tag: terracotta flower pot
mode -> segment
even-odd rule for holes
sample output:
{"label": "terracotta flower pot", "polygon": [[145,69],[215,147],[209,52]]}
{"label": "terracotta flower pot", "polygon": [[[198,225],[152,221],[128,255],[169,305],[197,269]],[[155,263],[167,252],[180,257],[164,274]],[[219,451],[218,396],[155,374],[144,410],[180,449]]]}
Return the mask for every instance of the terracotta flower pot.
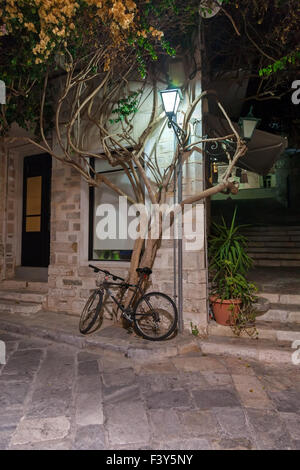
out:
{"label": "terracotta flower pot", "polygon": [[240,306],[242,302],[240,299],[222,300],[216,296],[210,296],[210,300],[212,307],[213,312],[217,323],[227,326],[234,325],[238,316]]}

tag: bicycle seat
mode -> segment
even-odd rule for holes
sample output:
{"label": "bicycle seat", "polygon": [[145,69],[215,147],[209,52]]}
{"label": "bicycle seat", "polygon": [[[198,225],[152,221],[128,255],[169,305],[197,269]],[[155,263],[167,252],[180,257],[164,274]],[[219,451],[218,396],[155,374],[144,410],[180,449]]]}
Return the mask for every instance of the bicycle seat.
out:
{"label": "bicycle seat", "polygon": [[136,272],[140,274],[150,275],[152,274],[152,270],[150,268],[146,267],[142,268],[138,268],[137,267]]}

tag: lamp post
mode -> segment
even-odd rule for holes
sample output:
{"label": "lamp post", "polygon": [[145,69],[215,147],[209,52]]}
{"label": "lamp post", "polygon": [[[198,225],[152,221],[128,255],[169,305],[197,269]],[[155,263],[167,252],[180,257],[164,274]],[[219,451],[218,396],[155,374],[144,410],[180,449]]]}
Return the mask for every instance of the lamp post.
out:
{"label": "lamp post", "polygon": [[[183,147],[186,139],[186,135],[183,129],[181,129],[178,125],[176,121],[176,116],[180,102],[182,98],[182,94],[180,88],[171,88],[160,91],[163,106],[165,113],[168,118],[168,124],[170,128],[172,127],[179,142],[182,147]],[[239,125],[241,133],[242,140],[247,142],[251,140],[254,132],[256,128],[260,123],[261,119],[253,117],[253,106],[251,106],[248,115],[239,119]],[[228,146],[230,150],[232,147],[232,142],[225,140],[220,143],[223,148]]]}
{"label": "lamp post", "polygon": [[[177,124],[176,117],[179,105],[182,98],[181,89],[169,87],[168,89],[162,90],[160,92],[164,111],[168,119],[168,124],[169,128],[173,128],[173,130],[182,150],[184,148],[187,138],[185,131]],[[182,272],[182,240],[181,237],[178,241],[178,300],[179,322],[179,331],[183,332],[183,295]],[[217,157],[227,153],[229,154],[235,151],[236,145],[234,141],[229,139],[223,139],[216,141],[212,141],[208,144],[212,149],[207,149],[205,145],[205,151],[211,156]],[[252,106],[248,115],[249,116],[240,118],[239,123],[242,140],[246,142],[250,141],[256,128],[261,120],[254,117],[252,113]],[[179,205],[182,201],[182,165],[181,152],[179,152],[178,160],[177,181],[178,201]],[[177,264],[174,261],[174,266]]]}
{"label": "lamp post", "polygon": [[[181,90],[177,88],[168,88],[168,89],[160,91],[164,111],[168,119],[168,124],[169,128],[173,128],[173,130],[182,150],[186,141],[186,134],[176,122],[176,117],[179,105],[182,98]],[[183,265],[182,244],[182,239],[179,237],[177,246],[178,268],[178,321],[179,331],[182,332],[184,327],[183,322],[183,293],[182,270]],[[179,150],[177,168],[177,197],[179,205],[182,201],[182,161],[181,152]],[[174,244],[174,276],[176,276],[176,249]],[[176,298],[176,278],[174,284],[174,294]]]}

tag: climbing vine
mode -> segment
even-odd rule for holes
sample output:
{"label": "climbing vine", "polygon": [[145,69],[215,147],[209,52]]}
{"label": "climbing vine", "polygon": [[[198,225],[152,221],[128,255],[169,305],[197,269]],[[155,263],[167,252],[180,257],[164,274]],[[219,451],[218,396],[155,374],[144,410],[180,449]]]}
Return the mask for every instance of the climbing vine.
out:
{"label": "climbing vine", "polygon": [[116,108],[112,110],[112,114],[116,114],[118,118],[112,119],[110,119],[110,123],[117,123],[137,113],[138,109],[138,99],[142,92],[143,91],[132,92],[129,96],[119,100]]}

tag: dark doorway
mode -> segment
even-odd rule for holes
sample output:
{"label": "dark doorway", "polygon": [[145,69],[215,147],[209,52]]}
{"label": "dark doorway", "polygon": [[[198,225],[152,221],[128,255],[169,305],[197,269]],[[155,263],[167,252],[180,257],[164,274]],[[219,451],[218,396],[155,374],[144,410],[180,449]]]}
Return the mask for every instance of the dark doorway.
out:
{"label": "dark doorway", "polygon": [[52,160],[50,155],[46,154],[24,157],[23,204],[22,243],[22,253],[21,262],[22,266],[41,267],[48,267],[49,263],[50,249],[50,197]]}

